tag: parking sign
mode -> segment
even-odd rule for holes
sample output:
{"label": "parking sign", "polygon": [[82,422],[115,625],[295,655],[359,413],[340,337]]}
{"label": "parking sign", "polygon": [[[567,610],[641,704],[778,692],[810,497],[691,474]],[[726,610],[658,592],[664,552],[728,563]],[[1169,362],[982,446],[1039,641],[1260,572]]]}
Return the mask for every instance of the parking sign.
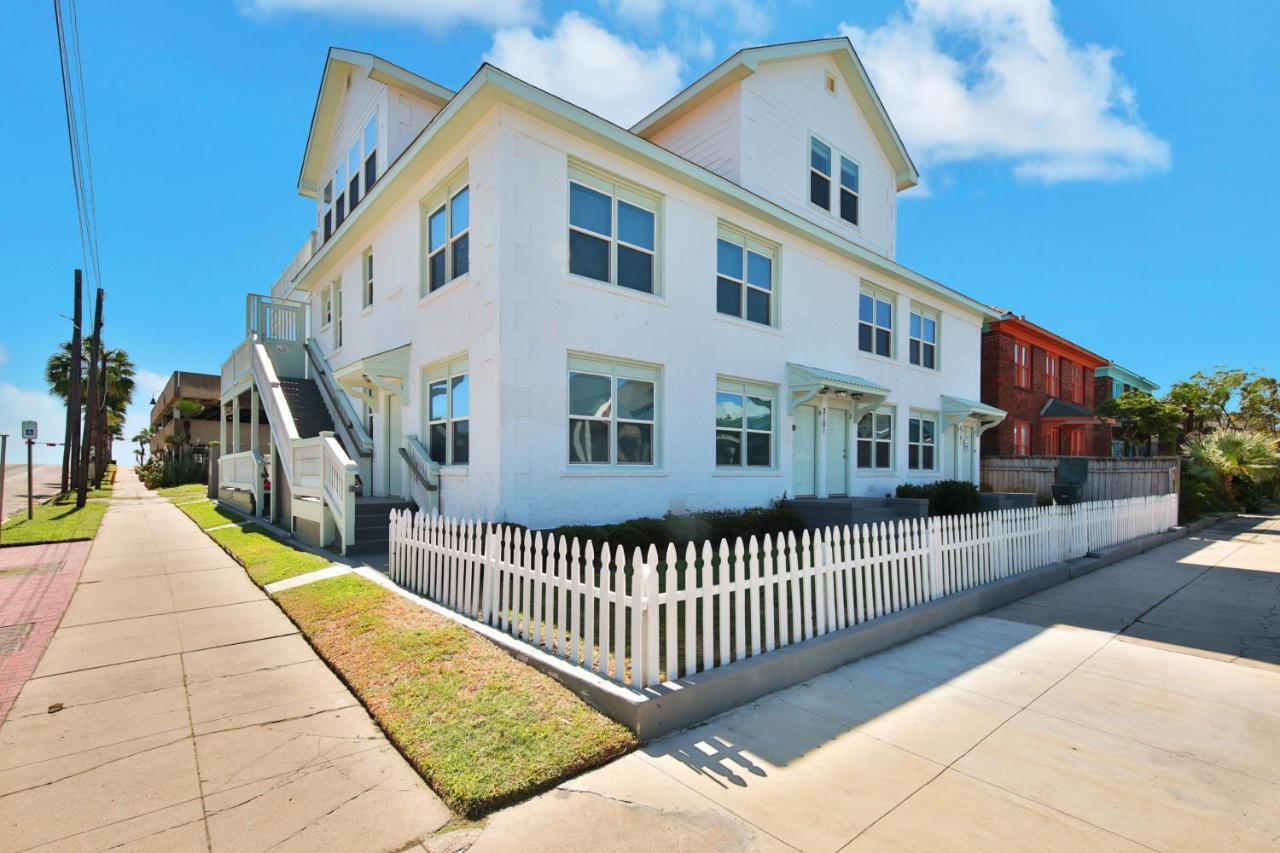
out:
{"label": "parking sign", "polygon": [[21,427],[21,432],[23,440],[37,440],[37,422],[33,421],[23,421]]}

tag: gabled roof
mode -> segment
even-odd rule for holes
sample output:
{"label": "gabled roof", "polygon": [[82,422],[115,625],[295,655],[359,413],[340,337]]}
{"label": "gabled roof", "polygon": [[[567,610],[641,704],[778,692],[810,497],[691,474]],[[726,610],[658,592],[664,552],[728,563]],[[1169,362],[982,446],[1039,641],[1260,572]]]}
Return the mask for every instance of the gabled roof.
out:
{"label": "gabled roof", "polygon": [[841,256],[851,258],[892,279],[902,281],[989,320],[1001,316],[989,306],[915,272],[894,261],[817,224],[665,148],[484,62],[473,76],[388,167],[358,208],[298,271],[293,280],[298,283],[318,269],[327,269],[376,218],[376,211],[388,209],[436,161],[430,156],[419,156],[426,152],[440,152],[457,143],[468,129],[494,104],[507,103],[592,143],[604,147],[736,208],[744,210]]}
{"label": "gabled roof", "polygon": [[454,96],[454,92],[414,73],[371,54],[339,48],[331,47],[328,53],[313,115],[298,181],[298,190],[304,196],[315,196],[324,180],[323,169],[326,149],[346,86],[346,74],[362,74],[382,83],[402,88],[442,108]]}
{"label": "gabled roof", "polygon": [[1022,341],[1039,347],[1052,354],[1064,357],[1087,368],[1095,370],[1109,363],[1108,359],[1082,347],[1026,319],[1007,311],[1000,320],[987,323],[987,330],[1004,332]]}
{"label": "gabled roof", "polygon": [[1110,377],[1114,380],[1139,387],[1150,394],[1160,387],[1157,383],[1114,362],[1111,363],[1095,370],[1095,375]]}
{"label": "gabled roof", "polygon": [[731,85],[740,81],[756,71],[761,64],[818,56],[829,55],[835,63],[894,169],[896,186],[899,191],[915,186],[919,180],[919,174],[852,45],[847,37],[830,38],[741,49],[632,127],[632,132],[648,138]]}

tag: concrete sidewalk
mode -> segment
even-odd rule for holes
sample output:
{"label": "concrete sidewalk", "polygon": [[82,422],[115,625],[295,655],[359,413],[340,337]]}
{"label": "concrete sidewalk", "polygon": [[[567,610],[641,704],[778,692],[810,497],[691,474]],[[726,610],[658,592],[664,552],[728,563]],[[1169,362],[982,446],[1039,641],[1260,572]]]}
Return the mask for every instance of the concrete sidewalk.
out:
{"label": "concrete sidewalk", "polygon": [[[42,849],[261,850],[400,850],[442,826],[451,815],[388,742],[348,690],[318,658],[293,625],[232,560],[166,500],[130,500],[111,505],[60,626],[0,730],[0,850]],[[130,468],[119,472],[116,489],[121,496],[143,494]]]}
{"label": "concrete sidewalk", "polygon": [[1275,850],[1280,843],[1280,520],[1253,518],[1223,524],[835,671],[670,737],[490,818],[471,851],[568,851],[680,849],[755,850]]}

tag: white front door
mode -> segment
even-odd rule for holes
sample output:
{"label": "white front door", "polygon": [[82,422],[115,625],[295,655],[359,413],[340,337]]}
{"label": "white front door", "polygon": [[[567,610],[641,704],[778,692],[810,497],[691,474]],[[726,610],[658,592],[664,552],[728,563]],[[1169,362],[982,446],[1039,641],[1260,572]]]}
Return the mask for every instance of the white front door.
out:
{"label": "white front door", "polygon": [[401,496],[401,462],[399,451],[401,444],[401,396],[388,393],[384,400],[386,407],[384,421],[386,426],[384,452],[386,492],[387,496]]}
{"label": "white front door", "polygon": [[815,494],[816,479],[815,474],[817,426],[817,411],[815,407],[804,405],[797,407],[794,415],[793,480],[794,492],[795,496],[811,496]]}
{"label": "white front door", "polygon": [[826,431],[826,483],[828,495],[846,495],[848,490],[847,481],[848,453],[848,429],[849,415],[847,411],[833,408],[827,410]]}
{"label": "white front door", "polygon": [[975,434],[972,426],[961,424],[954,426],[955,436],[953,444],[955,479],[968,482],[973,482],[973,466]]}

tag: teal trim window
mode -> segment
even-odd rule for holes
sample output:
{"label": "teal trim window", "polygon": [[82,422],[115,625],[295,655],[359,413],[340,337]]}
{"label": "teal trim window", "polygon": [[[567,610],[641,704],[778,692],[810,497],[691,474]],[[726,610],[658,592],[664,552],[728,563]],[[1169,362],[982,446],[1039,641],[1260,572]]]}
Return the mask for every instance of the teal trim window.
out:
{"label": "teal trim window", "polygon": [[931,369],[938,369],[937,356],[939,316],[937,312],[921,307],[912,307],[909,318],[909,360],[911,364]]}
{"label": "teal trim window", "polygon": [[775,421],[775,392],[771,388],[727,380],[718,380],[715,407],[715,461],[718,468],[772,468],[774,463]]}
{"label": "teal trim window", "polygon": [[861,351],[887,357],[893,358],[893,331],[894,299],[893,294],[873,288],[864,287],[859,295],[858,347]]}
{"label": "teal trim window", "polygon": [[425,273],[420,289],[420,295],[434,292],[469,271],[469,186],[465,180],[448,185],[434,201],[426,206],[425,241]]}
{"label": "teal trim window", "polygon": [[428,370],[425,376],[426,390],[425,396],[426,403],[425,420],[427,424],[428,452],[431,459],[440,465],[469,465],[469,376],[467,359],[460,359]]}
{"label": "teal trim window", "polygon": [[864,415],[858,420],[856,440],[856,461],[858,469],[888,470],[893,468],[893,412],[889,409],[881,409]]}
{"label": "teal trim window", "polygon": [[740,318],[766,326],[774,325],[774,293],[776,248],[732,229],[721,226],[717,240],[717,267],[716,306],[719,313]]}
{"label": "teal trim window", "polygon": [[586,357],[570,357],[568,376],[568,461],[570,465],[621,466],[653,466],[657,463],[659,373],[658,368],[624,362],[613,362]]}

